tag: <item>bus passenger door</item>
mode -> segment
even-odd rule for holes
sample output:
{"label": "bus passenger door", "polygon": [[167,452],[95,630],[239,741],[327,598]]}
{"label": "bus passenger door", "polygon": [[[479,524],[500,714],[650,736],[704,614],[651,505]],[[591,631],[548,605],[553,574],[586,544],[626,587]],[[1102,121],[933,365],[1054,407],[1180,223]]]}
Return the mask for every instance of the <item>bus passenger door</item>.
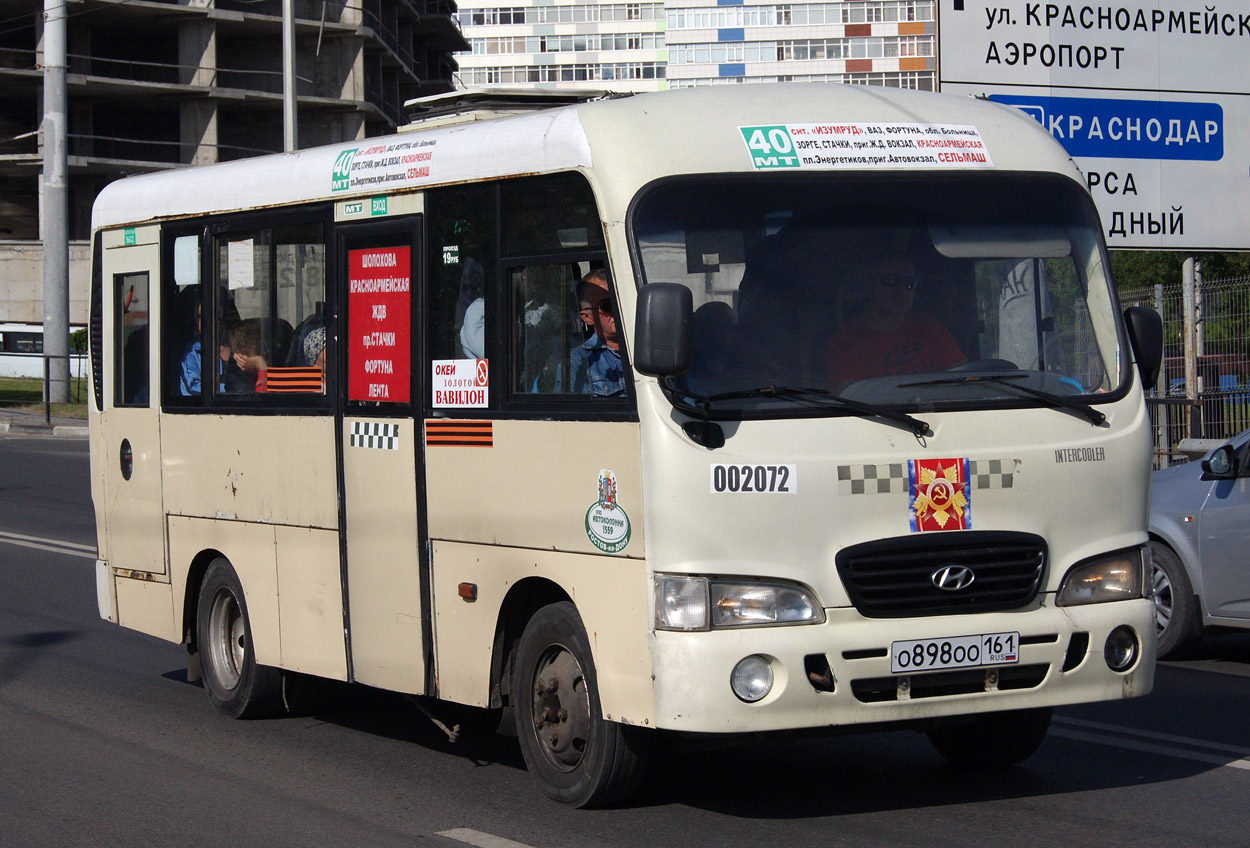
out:
{"label": "bus passenger door", "polygon": [[160,228],[154,225],[101,233],[100,258],[103,356],[103,409],[100,416],[100,456],[104,466],[103,513],[100,554],[116,575],[118,569],[144,574],[144,579],[118,581],[118,615],[126,626],[172,639],[172,609],[145,602],[139,597],[154,590],[157,583],[167,583],[168,578],[153,580],[145,576],[166,574],[158,393],[154,377],[159,371],[156,355],[160,312],[154,295],[159,291]]}
{"label": "bus passenger door", "polygon": [[[420,398],[414,353],[419,350],[418,292],[420,215],[411,214],[366,224],[339,224],[339,275],[343,306],[341,357],[346,395],[341,432],[344,546],[350,652],[353,680],[396,691],[425,694],[431,638],[426,614],[428,591],[424,562],[420,432],[411,410]],[[389,200],[393,215],[402,201],[417,202],[419,197],[382,198],[382,209]],[[340,215],[353,204],[338,204],[336,216]]]}

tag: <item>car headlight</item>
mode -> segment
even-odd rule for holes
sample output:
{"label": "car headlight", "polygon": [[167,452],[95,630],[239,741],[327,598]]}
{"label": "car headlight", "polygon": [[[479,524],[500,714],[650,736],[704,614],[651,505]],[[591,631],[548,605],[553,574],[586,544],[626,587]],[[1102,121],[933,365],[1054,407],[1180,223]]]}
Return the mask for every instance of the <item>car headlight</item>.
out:
{"label": "car headlight", "polygon": [[1144,572],[1149,563],[1149,548],[1145,546],[1118,551],[1081,562],[1071,568],[1061,584],[1056,601],[1059,606],[1087,604],[1141,598],[1144,590]]}
{"label": "car headlight", "polygon": [[810,591],[796,584],[720,580],[706,577],[671,576],[657,575],[655,579],[655,623],[658,630],[688,630],[810,623],[817,623],[824,620],[823,610]]}

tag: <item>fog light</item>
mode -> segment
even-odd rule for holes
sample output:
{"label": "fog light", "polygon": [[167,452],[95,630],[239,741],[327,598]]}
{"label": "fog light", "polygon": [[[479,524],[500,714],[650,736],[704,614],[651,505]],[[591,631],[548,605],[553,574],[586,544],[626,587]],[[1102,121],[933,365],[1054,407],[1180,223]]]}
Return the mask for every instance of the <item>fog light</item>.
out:
{"label": "fog light", "polygon": [[743,659],[736,664],[731,674],[731,687],[736,696],[748,703],[756,702],[768,695],[772,688],[774,680],[773,671],[768,660],[758,655],[752,655]]}
{"label": "fog light", "polygon": [[1117,672],[1122,672],[1128,669],[1136,662],[1139,651],[1139,643],[1136,633],[1128,626],[1122,625],[1115,628],[1107,638],[1104,650],[1104,657],[1107,664],[1110,669]]}

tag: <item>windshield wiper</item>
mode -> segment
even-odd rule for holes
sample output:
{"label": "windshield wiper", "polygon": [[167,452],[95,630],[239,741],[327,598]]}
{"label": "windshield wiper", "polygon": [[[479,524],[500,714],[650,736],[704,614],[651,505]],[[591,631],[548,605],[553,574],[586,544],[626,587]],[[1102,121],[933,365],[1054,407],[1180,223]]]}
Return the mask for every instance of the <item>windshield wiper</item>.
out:
{"label": "windshield wiper", "polygon": [[904,413],[840,396],[827,389],[810,387],[766,386],[758,388],[715,394],[700,400],[706,405],[723,401],[766,397],[791,398],[809,403],[818,407],[829,407],[854,411],[870,417],[879,417],[903,426],[919,437],[927,436],[930,432],[928,423]]}
{"label": "windshield wiper", "polygon": [[1021,373],[1010,375],[970,375],[955,377],[943,377],[911,381],[897,385],[901,388],[923,385],[941,385],[975,383],[990,383],[1017,391],[1044,401],[1052,405],[1078,413],[1095,425],[1102,425],[1106,420],[1106,416],[1087,402],[1074,398],[1018,384],[1011,381],[1024,379],[1029,375]]}

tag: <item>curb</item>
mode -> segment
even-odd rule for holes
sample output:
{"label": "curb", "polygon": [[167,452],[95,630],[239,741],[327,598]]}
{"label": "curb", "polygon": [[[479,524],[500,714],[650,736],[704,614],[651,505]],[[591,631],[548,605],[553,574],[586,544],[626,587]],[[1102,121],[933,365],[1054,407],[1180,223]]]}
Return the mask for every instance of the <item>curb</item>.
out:
{"label": "curb", "polygon": [[49,425],[42,422],[35,423],[19,422],[7,417],[0,417],[0,434],[23,434],[75,438],[89,438],[89,428],[85,425]]}

